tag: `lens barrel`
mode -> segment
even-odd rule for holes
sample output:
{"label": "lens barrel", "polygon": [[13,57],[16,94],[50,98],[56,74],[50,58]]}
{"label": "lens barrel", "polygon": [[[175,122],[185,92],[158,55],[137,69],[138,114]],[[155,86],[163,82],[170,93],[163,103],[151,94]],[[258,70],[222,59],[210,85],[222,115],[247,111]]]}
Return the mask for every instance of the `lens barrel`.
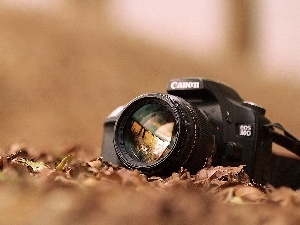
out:
{"label": "lens barrel", "polygon": [[138,97],[131,101],[125,108],[118,119],[115,126],[114,144],[117,155],[119,159],[127,168],[136,169],[147,175],[169,175],[173,172],[177,172],[182,167],[189,170],[191,173],[195,173],[203,167],[208,157],[212,156],[215,152],[215,138],[211,128],[211,122],[207,114],[203,111],[198,109],[182,98],[169,94],[149,93]]}

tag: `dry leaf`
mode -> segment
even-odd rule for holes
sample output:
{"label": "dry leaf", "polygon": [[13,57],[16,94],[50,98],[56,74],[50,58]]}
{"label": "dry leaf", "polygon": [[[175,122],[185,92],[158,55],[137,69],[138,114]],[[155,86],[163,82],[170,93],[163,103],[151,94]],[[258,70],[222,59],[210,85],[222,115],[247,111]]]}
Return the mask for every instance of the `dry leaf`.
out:
{"label": "dry leaf", "polygon": [[49,168],[45,163],[41,162],[37,162],[33,161],[23,158],[16,158],[11,161],[12,164],[16,164],[21,165],[27,167],[28,170],[33,173],[37,173],[42,171],[43,169],[47,169]]}

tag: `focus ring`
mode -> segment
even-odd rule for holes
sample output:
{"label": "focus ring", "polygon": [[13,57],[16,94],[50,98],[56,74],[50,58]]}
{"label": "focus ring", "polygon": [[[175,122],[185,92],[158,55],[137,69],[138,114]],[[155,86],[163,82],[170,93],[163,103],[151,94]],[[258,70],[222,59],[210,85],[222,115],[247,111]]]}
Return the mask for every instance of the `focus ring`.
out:
{"label": "focus ring", "polygon": [[191,150],[191,154],[186,163],[185,162],[185,167],[193,174],[199,171],[204,165],[206,161],[208,156],[210,156],[212,152],[211,150],[211,146],[213,146],[213,139],[211,133],[210,135],[209,126],[209,120],[206,114],[202,111],[190,106],[191,107],[190,111],[193,117],[195,125],[194,138],[194,142]]}

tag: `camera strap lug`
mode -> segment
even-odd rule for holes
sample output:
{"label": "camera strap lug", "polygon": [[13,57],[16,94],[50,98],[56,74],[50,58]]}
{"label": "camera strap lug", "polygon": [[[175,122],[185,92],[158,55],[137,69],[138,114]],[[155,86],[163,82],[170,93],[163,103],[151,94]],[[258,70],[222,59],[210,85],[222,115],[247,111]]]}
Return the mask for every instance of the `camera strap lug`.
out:
{"label": "camera strap lug", "polygon": [[[274,124],[269,124],[264,126],[267,128],[267,131],[272,141],[273,142],[283,147],[299,156],[300,156],[300,141],[287,131],[281,124],[277,123],[272,123]],[[281,131],[281,133],[277,131],[277,130]]]}

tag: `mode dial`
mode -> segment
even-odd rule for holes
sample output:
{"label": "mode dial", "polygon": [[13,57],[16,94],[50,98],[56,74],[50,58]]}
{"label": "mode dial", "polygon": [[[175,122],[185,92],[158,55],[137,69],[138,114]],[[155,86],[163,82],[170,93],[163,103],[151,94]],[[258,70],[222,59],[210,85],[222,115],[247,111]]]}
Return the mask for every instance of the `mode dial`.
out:
{"label": "mode dial", "polygon": [[250,108],[256,112],[261,115],[265,115],[266,111],[265,108],[262,107],[252,102],[244,101],[246,102],[244,102],[241,104],[249,108]]}

